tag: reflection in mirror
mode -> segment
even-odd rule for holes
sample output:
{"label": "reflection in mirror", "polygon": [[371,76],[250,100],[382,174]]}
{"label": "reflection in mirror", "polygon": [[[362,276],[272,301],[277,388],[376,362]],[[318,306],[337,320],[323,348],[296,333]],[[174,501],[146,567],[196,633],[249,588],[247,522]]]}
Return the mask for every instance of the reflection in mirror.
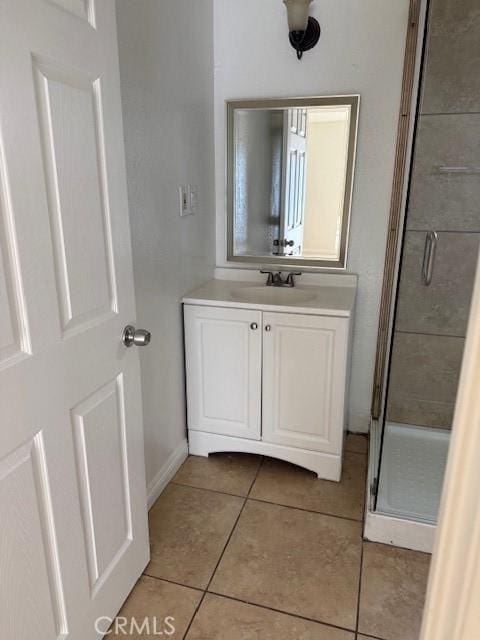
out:
{"label": "reflection in mirror", "polygon": [[338,98],[317,98],[274,102],[270,100],[264,108],[261,103],[229,103],[229,259],[260,263],[307,264],[321,266],[344,267],[345,262],[358,110],[358,95]]}

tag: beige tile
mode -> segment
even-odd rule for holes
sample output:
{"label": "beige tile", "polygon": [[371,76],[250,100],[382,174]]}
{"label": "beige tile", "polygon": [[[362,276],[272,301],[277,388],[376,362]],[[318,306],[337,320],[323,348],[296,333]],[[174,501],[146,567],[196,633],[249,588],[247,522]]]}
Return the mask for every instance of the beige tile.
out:
{"label": "beige tile", "polygon": [[480,234],[439,232],[436,252],[435,265],[431,286],[426,287],[420,277],[423,262],[426,233],[417,231],[407,231],[403,252],[397,314],[395,327],[397,331],[459,336],[465,337],[479,248]]}
{"label": "beige tile", "polygon": [[300,640],[354,640],[354,634],[317,623],[304,620],[251,605],[213,595],[207,594],[185,640],[277,640],[281,638]]}
{"label": "beige tile", "polygon": [[246,496],[252,484],[261,461],[261,457],[247,454],[231,454],[222,453],[218,454],[212,454],[208,457],[190,456],[185,462],[175,476],[173,482],[201,488],[210,489],[235,495]]}
{"label": "beige tile", "polygon": [[218,594],[229,595],[236,598],[349,629],[355,629],[361,549],[361,523],[265,503],[248,500],[213,579],[210,590]]}
{"label": "beige tile", "polygon": [[429,569],[430,555],[374,543],[364,543],[364,549],[362,579],[360,601],[359,632],[389,640],[418,640]]}
{"label": "beige tile", "polygon": [[241,498],[189,487],[170,484],[159,498],[149,514],[150,527],[151,561],[144,573],[194,587],[205,588],[212,574],[244,502]]}
{"label": "beige tile", "polygon": [[366,456],[362,454],[345,452],[341,482],[334,482],[320,479],[313,473],[289,463],[272,459],[265,459],[249,497],[270,502],[358,520],[362,520],[363,512],[366,476]]}
{"label": "beige tile", "polygon": [[362,453],[366,454],[368,451],[368,436],[363,434],[359,434],[349,433],[346,439],[345,450],[351,452]]}
{"label": "beige tile", "polygon": [[397,422],[451,429],[454,407],[464,344],[464,338],[396,332],[394,336],[391,371],[387,403],[387,419]]}
{"label": "beige tile", "polygon": [[[122,608],[117,617],[126,619],[127,627],[116,627],[113,623],[109,638],[126,638],[125,631],[128,631],[128,638],[151,638],[155,631],[169,631],[169,637],[182,639],[202,596],[202,592],[185,587],[176,585],[153,578],[142,576],[132,591]],[[144,623],[143,633],[137,633]]]}

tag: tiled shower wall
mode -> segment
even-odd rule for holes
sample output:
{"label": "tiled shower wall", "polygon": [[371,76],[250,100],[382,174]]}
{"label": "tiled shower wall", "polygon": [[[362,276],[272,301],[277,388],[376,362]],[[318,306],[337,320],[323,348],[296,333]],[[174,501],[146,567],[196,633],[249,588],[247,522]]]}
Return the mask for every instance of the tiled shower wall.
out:
{"label": "tiled shower wall", "polygon": [[[432,0],[429,15],[428,35],[420,112],[417,129],[397,306],[387,407],[387,419],[395,422],[445,428],[451,427],[480,237],[480,0]],[[427,231],[438,231],[438,241],[433,278],[430,286],[422,285],[421,272]]]}

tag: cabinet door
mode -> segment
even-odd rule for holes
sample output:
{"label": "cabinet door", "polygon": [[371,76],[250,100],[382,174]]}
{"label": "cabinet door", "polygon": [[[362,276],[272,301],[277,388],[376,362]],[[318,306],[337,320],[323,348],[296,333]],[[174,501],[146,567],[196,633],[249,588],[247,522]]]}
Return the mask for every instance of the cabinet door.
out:
{"label": "cabinet door", "polygon": [[341,452],[343,439],[348,337],[348,320],[340,318],[274,313],[263,313],[263,440],[273,443],[336,454]]}
{"label": "cabinet door", "polygon": [[260,440],[261,398],[261,311],[184,305],[185,325],[188,422],[189,429]]}

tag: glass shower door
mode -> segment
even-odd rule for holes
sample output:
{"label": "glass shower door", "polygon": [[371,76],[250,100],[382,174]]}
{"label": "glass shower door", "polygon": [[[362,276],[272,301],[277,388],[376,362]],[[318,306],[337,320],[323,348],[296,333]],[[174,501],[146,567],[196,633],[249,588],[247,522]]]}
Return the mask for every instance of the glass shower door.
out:
{"label": "glass shower door", "polygon": [[429,34],[422,84],[422,98],[417,119],[412,170],[394,325],[376,510],[432,523],[436,519],[453,416],[480,238],[480,91],[478,71],[471,61],[480,36],[480,11],[480,7],[467,0],[432,0],[429,19]]}

